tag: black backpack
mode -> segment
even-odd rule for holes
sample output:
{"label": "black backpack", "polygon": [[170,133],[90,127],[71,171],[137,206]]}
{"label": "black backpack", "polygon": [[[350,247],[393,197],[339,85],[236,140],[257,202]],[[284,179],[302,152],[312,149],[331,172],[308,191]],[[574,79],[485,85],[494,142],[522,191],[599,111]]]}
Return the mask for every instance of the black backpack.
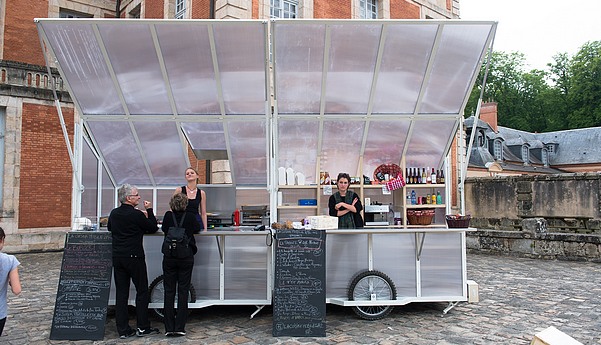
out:
{"label": "black backpack", "polygon": [[166,256],[174,258],[185,258],[193,255],[192,249],[190,245],[190,240],[183,225],[186,214],[184,213],[178,225],[174,213],[172,213],[173,221],[175,225],[170,227],[167,233],[164,238],[164,241],[162,247],[162,253]]}

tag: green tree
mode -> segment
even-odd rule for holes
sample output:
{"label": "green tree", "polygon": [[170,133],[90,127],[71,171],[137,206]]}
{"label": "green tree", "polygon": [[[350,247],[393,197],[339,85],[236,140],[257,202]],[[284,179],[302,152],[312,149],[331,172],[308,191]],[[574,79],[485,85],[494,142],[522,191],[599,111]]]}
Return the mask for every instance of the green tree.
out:
{"label": "green tree", "polygon": [[578,53],[574,56],[570,65],[570,70],[571,80],[568,95],[568,104],[570,108],[568,115],[568,128],[578,128],[596,126],[601,126],[601,41],[595,41],[587,43],[581,47]]}
{"label": "green tree", "polygon": [[[546,127],[546,118],[548,111],[541,99],[549,93],[549,87],[545,80],[546,74],[539,70],[525,71],[525,58],[523,54],[518,52],[507,53],[503,52],[493,52],[483,95],[483,101],[495,101],[498,105],[498,125],[529,131],[543,131]],[[481,86],[485,71],[484,65],[478,77],[476,86],[473,91],[466,107],[466,115],[472,115],[476,110],[477,103],[481,90]]]}
{"label": "green tree", "polygon": [[546,64],[549,68],[548,78],[551,82],[552,86],[548,91],[544,98],[545,106],[552,111],[548,114],[547,125],[547,131],[554,131],[568,129],[568,123],[569,101],[568,96],[570,92],[571,84],[571,76],[570,67],[571,61],[567,53],[559,53],[553,56],[553,62]]}
{"label": "green tree", "polygon": [[[584,44],[574,57],[570,58],[567,53],[560,53],[555,55],[552,62],[548,64],[548,71],[536,70],[526,71],[524,54],[517,52],[493,52],[482,100],[493,101],[498,103],[498,125],[533,132],[543,132],[595,126],[601,126],[601,41],[595,41]],[[465,110],[466,117],[474,114],[481,91],[481,86],[486,66],[483,65]]]}

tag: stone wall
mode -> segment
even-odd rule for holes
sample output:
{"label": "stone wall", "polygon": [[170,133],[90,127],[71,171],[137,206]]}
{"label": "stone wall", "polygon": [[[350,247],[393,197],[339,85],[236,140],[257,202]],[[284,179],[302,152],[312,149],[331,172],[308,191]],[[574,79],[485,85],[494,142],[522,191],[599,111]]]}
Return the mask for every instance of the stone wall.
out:
{"label": "stone wall", "polygon": [[601,234],[601,212],[600,203],[601,173],[578,173],[577,174],[508,176],[484,178],[467,178],[465,185],[465,194],[466,214],[472,214],[471,226],[478,228],[501,230],[522,230],[522,220],[534,218],[543,218],[547,221],[550,232],[565,232]]}
{"label": "stone wall", "polygon": [[597,173],[577,174],[546,175],[534,176],[510,176],[483,178],[470,178],[466,180],[465,189],[466,214],[472,214],[471,226],[479,230],[467,234],[467,250],[547,259],[601,261],[601,217],[599,193],[601,174]]}

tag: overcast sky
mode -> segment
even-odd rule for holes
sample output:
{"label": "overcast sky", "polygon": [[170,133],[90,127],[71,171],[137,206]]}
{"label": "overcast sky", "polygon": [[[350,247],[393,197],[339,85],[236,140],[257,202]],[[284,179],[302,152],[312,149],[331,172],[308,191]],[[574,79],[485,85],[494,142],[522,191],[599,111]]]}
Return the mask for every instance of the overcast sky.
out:
{"label": "overcast sky", "polygon": [[553,55],[565,52],[572,56],[577,53],[580,47],[586,42],[601,40],[601,0],[578,0],[574,1],[558,0],[460,0],[460,18],[467,20],[493,20],[498,22],[493,50],[508,52],[517,51],[525,54],[527,63],[529,68],[546,69],[546,64],[552,62]]}

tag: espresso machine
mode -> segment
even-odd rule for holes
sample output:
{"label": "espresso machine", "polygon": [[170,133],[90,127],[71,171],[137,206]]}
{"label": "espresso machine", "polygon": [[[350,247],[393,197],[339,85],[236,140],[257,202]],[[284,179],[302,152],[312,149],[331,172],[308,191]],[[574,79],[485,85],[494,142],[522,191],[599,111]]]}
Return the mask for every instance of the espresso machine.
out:
{"label": "espresso machine", "polygon": [[375,203],[369,204],[364,206],[365,226],[387,226],[392,225],[389,221],[389,215],[390,209],[389,205],[381,205]]}

